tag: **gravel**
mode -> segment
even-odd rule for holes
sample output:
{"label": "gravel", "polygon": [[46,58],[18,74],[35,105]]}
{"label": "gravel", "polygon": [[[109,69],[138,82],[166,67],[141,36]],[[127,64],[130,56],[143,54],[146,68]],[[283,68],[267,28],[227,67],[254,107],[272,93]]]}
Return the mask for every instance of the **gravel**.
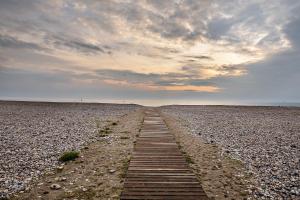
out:
{"label": "gravel", "polygon": [[100,104],[59,103],[40,103],[18,102],[6,102],[2,101],[0,104],[0,182],[0,199],[14,192],[26,189],[27,184],[36,179],[45,172],[54,168],[59,164],[58,158],[63,152],[73,150],[79,150],[85,145],[90,142],[96,141],[101,139],[98,135],[99,130],[109,123],[119,120],[118,118],[140,107],[136,105]]}
{"label": "gravel", "polygon": [[168,114],[178,119],[180,125],[188,128],[189,132],[198,135],[209,143],[215,143],[221,146],[223,151],[235,158],[243,161],[249,170],[253,172],[259,185],[252,191],[253,199],[300,199],[300,178],[299,174],[300,166],[300,108],[292,107],[263,107],[231,106],[166,106],[161,108],[163,113]]}

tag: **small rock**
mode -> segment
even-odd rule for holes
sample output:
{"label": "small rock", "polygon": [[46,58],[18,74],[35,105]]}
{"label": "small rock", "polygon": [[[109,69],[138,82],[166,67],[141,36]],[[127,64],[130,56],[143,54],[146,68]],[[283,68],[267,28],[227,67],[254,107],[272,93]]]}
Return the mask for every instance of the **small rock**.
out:
{"label": "small rock", "polygon": [[31,178],[27,178],[26,177],[25,182],[29,182],[33,179]]}
{"label": "small rock", "polygon": [[58,190],[62,188],[61,187],[59,184],[52,184],[50,187],[50,189],[54,190]]}
{"label": "small rock", "polygon": [[60,181],[66,181],[68,179],[65,177],[61,177]]}
{"label": "small rock", "polygon": [[215,166],[212,167],[212,170],[216,170],[220,168],[219,167],[215,165]]}
{"label": "small rock", "polygon": [[55,181],[62,181],[60,182],[65,181],[68,179],[65,177],[57,177],[56,176]]}

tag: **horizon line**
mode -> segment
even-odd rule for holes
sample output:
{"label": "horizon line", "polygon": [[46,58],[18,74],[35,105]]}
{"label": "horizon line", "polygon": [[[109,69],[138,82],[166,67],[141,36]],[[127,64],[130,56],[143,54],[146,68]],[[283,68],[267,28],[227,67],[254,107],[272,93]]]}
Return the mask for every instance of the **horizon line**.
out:
{"label": "horizon line", "polygon": [[270,102],[250,103],[239,103],[235,104],[231,103],[209,104],[202,103],[196,104],[185,104],[177,103],[171,104],[151,105],[145,105],[138,103],[130,102],[126,102],[126,100],[118,100],[121,102],[115,101],[79,101],[73,100],[75,101],[65,100],[54,100],[48,99],[50,100],[34,99],[30,99],[25,100],[17,99],[8,99],[4,98],[4,99],[0,98],[0,102],[8,102],[39,103],[60,103],[73,104],[71,103],[78,104],[106,104],[127,105],[137,105],[147,107],[153,107],[174,106],[242,106],[247,106],[252,107],[250,106],[257,107],[300,107],[300,102]]}

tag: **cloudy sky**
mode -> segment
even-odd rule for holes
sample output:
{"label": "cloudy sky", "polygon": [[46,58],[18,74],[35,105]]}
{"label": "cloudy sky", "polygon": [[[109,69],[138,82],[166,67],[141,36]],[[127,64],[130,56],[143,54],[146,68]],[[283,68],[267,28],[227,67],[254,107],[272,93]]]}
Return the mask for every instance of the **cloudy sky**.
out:
{"label": "cloudy sky", "polygon": [[300,1],[296,0],[250,0],[234,0],[230,1],[216,0],[104,0],[21,0],[0,0],[0,99],[75,101],[130,102],[152,105],[167,104],[229,104],[288,102],[300,102]]}

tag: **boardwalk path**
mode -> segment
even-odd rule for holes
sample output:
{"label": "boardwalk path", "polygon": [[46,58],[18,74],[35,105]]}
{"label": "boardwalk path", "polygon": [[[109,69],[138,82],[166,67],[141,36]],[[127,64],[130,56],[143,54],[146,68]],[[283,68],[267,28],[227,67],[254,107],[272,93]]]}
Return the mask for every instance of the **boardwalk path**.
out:
{"label": "boardwalk path", "polygon": [[173,136],[169,131],[166,125],[158,113],[152,110],[149,110],[145,112],[145,117],[141,133],[137,140],[124,184],[124,189],[121,195],[121,199],[201,199],[208,199],[195,175],[193,173],[189,167],[184,157],[180,151]]}

